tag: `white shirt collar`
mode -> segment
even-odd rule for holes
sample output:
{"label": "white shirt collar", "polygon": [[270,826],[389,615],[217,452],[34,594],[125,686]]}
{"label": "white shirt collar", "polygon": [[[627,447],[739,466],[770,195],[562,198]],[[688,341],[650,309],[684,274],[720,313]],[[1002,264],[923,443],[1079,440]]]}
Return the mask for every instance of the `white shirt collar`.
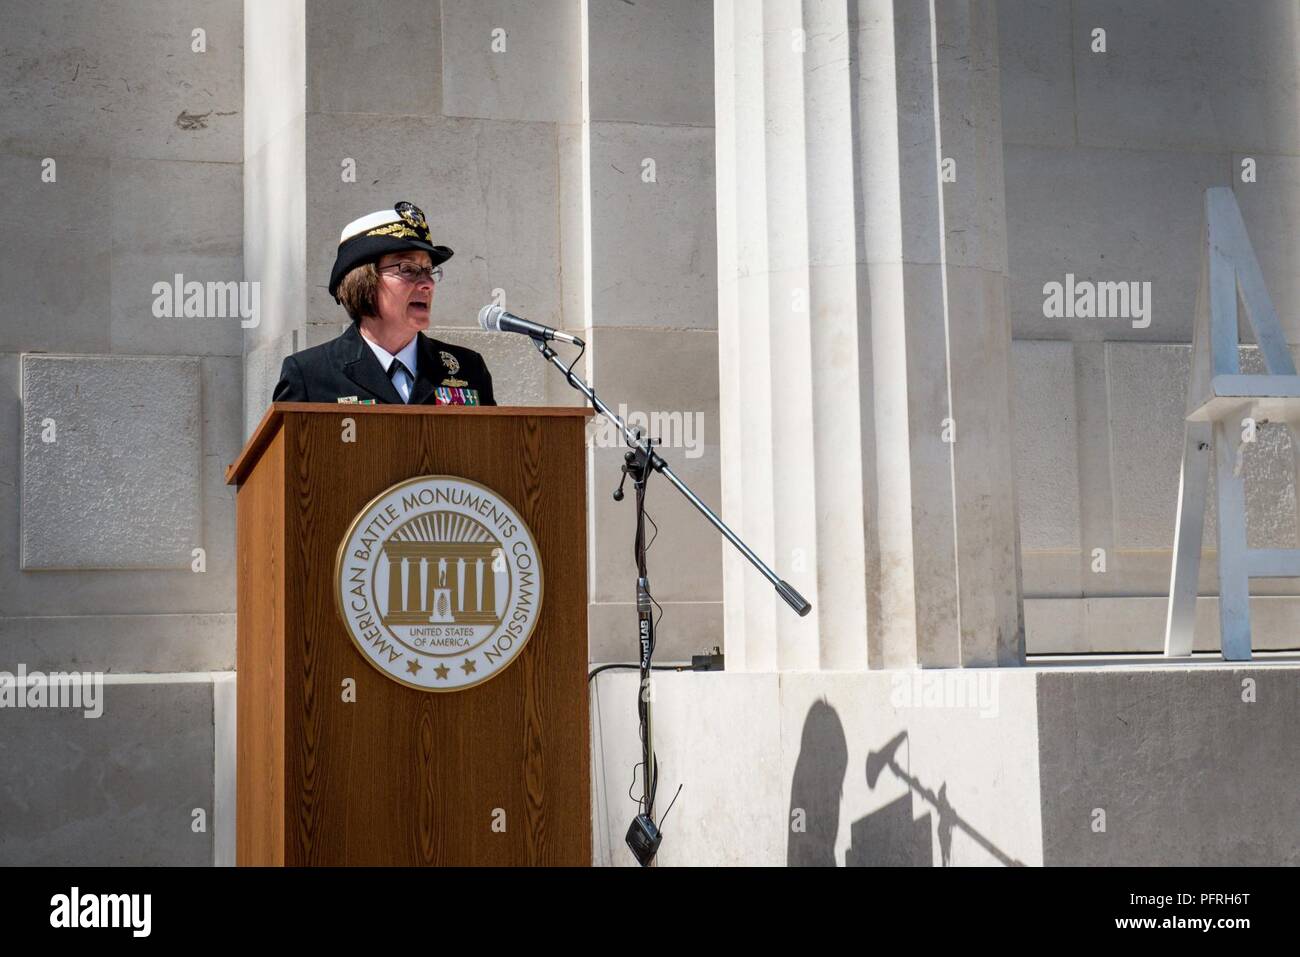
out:
{"label": "white shirt collar", "polygon": [[417,363],[419,334],[417,333],[406,346],[394,355],[367,337],[362,335],[363,340],[368,344],[386,373],[395,357],[400,360],[413,377],[417,374]]}

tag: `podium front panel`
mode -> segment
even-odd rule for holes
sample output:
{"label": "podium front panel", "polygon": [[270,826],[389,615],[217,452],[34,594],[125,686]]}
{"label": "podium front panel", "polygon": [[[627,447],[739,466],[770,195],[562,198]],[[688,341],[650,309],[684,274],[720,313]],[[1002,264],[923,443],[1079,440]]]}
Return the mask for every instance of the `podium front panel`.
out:
{"label": "podium front panel", "polygon": [[[509,414],[389,414],[329,407],[285,414],[239,491],[240,550],[239,763],[239,863],[302,865],[589,865],[591,861],[584,440],[585,416]],[[410,688],[379,671],[354,645],[336,607],[335,562],[352,520],[382,491],[424,474],[456,476],[490,488],[513,507],[535,536],[544,582],[540,612],[529,640],[509,665],[482,683],[451,693]],[[282,679],[282,702],[274,703]]]}

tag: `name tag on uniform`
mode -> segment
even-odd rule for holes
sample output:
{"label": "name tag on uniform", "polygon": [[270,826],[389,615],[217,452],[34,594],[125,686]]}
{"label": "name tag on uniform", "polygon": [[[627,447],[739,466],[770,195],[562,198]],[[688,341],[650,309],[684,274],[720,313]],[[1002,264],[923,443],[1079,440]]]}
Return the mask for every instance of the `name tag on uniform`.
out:
{"label": "name tag on uniform", "polygon": [[447,387],[443,386],[435,389],[436,404],[442,405],[447,404],[456,405],[479,406],[479,391],[475,389],[456,387]]}

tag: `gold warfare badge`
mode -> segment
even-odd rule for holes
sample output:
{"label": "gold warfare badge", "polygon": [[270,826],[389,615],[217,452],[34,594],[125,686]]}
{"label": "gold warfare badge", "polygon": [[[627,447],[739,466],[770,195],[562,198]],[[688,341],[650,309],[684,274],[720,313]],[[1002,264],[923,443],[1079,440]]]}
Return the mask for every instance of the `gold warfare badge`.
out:
{"label": "gold warfare badge", "polygon": [[401,684],[424,691],[458,691],[482,683],[507,668],[524,648],[538,620],[544,581],[535,538],[513,506],[489,488],[459,477],[433,474],[401,482],[378,495],[354,518],[339,548],[334,579],[337,610],[354,645],[374,667]]}

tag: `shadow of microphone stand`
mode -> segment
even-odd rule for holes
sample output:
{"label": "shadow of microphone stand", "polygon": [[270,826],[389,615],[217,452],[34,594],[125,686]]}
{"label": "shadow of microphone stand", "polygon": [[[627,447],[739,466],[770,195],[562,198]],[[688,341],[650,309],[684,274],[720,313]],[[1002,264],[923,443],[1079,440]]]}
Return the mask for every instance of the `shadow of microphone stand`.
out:
{"label": "shadow of microphone stand", "polygon": [[936,810],[938,817],[937,828],[943,866],[950,866],[952,832],[954,828],[960,829],[1005,866],[1024,866],[1021,862],[1008,856],[972,827],[959,815],[948,801],[946,793],[946,782],[941,785],[937,793],[930,790],[899,766],[895,758],[896,752],[908,735],[908,731],[901,731],[880,750],[870,752],[866,762],[866,777],[869,788],[874,789],[882,771],[887,767],[913,791],[930,803]]}

